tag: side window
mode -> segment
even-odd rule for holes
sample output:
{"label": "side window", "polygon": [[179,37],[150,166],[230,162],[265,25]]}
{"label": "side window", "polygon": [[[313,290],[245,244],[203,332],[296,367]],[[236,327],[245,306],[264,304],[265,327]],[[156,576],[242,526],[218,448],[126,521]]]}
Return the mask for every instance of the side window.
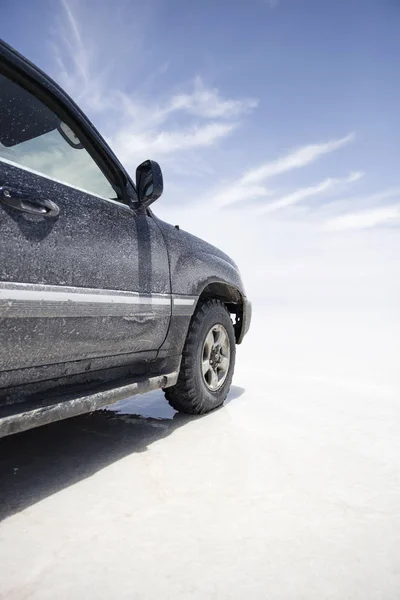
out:
{"label": "side window", "polygon": [[0,73],[0,160],[40,174],[46,177],[104,198],[116,198],[116,193],[108,180],[72,130],[64,123],[45,105],[36,97]]}

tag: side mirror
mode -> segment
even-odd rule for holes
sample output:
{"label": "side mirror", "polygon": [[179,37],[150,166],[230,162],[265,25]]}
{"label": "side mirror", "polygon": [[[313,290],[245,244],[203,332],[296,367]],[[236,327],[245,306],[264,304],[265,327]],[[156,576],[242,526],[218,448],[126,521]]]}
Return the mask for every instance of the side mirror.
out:
{"label": "side mirror", "polygon": [[146,207],[148,206],[160,197],[163,191],[163,178],[161,169],[158,163],[151,160],[147,160],[138,166],[136,170],[136,186],[138,198],[140,205]]}

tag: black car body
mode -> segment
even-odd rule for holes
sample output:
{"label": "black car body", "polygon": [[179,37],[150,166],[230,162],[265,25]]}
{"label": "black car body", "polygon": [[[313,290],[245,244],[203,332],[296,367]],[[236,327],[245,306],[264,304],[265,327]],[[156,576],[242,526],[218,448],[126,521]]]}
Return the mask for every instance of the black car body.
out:
{"label": "black car body", "polygon": [[[49,77],[6,44],[0,43],[0,99],[2,103],[0,129],[0,435],[5,435],[58,419],[89,411],[132,394],[176,384],[188,329],[199,302],[214,298],[222,303],[233,317],[236,343],[241,342],[250,324],[251,310],[238,269],[233,261],[217,248],[157,218],[148,206],[161,194],[162,180],[156,163],[147,162],[138,169],[136,186],[100,135],[75,103]],[[65,139],[65,150],[90,160],[90,171],[103,178],[114,194],[112,199],[50,176],[43,167],[48,159],[46,148],[15,155],[23,145],[38,144],[38,130]],[[62,170],[66,162],[58,153]]]}

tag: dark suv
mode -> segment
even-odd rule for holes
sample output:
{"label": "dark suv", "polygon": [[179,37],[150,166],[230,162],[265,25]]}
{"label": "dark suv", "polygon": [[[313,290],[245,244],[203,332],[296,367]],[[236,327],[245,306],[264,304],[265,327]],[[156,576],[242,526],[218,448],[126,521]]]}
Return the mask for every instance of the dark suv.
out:
{"label": "dark suv", "polygon": [[90,121],[56,83],[5,43],[0,42],[0,436],[93,410],[114,401],[162,387],[170,404],[179,411],[202,414],[223,404],[231,384],[235,359],[235,343],[240,344],[249,327],[251,311],[236,264],[216,247],[158,219],[148,207],[162,194],[163,184],[160,166],[149,159],[136,169],[136,186]]}

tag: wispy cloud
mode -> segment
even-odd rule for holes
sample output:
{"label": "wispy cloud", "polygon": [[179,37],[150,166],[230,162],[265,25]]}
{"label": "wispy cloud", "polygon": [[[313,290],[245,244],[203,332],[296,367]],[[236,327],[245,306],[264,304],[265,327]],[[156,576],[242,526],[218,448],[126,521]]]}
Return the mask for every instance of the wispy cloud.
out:
{"label": "wispy cloud", "polygon": [[337,140],[333,140],[326,143],[307,145],[294,150],[276,160],[261,165],[255,169],[249,171],[242,177],[240,181],[242,185],[257,183],[273,176],[279,175],[295,169],[304,167],[312,163],[322,156],[339,149],[346,145],[355,139],[355,133],[350,134]]}
{"label": "wispy cloud", "polygon": [[394,187],[385,189],[369,194],[354,196],[356,195],[341,194],[329,202],[324,203],[319,212],[318,216],[320,221],[322,221],[324,230],[336,231],[362,229],[368,229],[386,224],[400,225],[400,220],[398,217],[398,212],[400,205],[400,188]]}
{"label": "wispy cloud", "polygon": [[87,36],[82,34],[81,24],[74,11],[76,5],[65,0],[60,0],[61,13],[55,15],[55,25],[51,41],[52,55],[56,62],[57,69],[56,74],[58,80],[78,102],[82,101],[94,106],[102,100],[102,89],[103,69],[98,69],[98,65],[94,57],[95,52],[89,43]]}
{"label": "wispy cloud", "polygon": [[[189,164],[196,170],[195,161],[203,161],[200,168],[204,173],[206,154],[201,159],[196,153],[214,146],[232,134],[240,125],[243,118],[257,107],[259,100],[249,97],[233,98],[225,95],[215,86],[209,86],[203,77],[195,75],[188,81],[174,84],[173,89],[165,91],[165,86],[155,96],[137,89],[134,93],[127,91],[127,82],[116,77],[118,47],[114,48],[112,55],[103,54],[99,43],[100,31],[96,30],[97,20],[88,20],[83,8],[84,4],[71,0],[61,0],[62,13],[57,16],[57,22],[52,39],[53,52],[57,65],[57,76],[60,82],[89,114],[99,126],[114,151],[128,169],[132,170],[145,158],[161,159],[166,171],[174,169],[176,165]],[[292,190],[282,193],[270,187],[270,179],[310,166],[318,160],[347,146],[356,138],[353,132],[343,137],[293,148],[277,158],[263,162],[239,175],[227,185],[220,185],[207,199],[213,206],[225,207],[237,204],[242,200],[258,200],[260,212],[275,212],[352,184],[362,177],[362,173],[355,172],[344,178],[328,176],[317,183]],[[133,64],[130,82],[135,78]],[[270,0],[271,7],[278,3]],[[124,49],[125,61],[128,51]]]}
{"label": "wispy cloud", "polygon": [[227,119],[236,118],[257,107],[258,103],[257,99],[245,98],[239,100],[227,99],[222,98],[218,89],[214,88],[211,89],[206,87],[201,77],[197,76],[194,81],[193,92],[174,96],[171,100],[169,110],[185,110],[190,114],[204,118],[216,119],[220,118]]}
{"label": "wispy cloud", "polygon": [[181,128],[174,131],[163,130],[163,131],[153,129],[149,131],[141,131],[132,126],[128,126],[117,133],[111,139],[111,146],[117,149],[118,155],[123,163],[130,163],[142,156],[150,156],[156,158],[170,154],[177,153],[181,151],[210,146],[220,139],[225,137],[231,133],[235,127],[235,123],[218,123],[214,122],[199,126],[195,126],[188,128]]}
{"label": "wispy cloud", "polygon": [[160,102],[155,102],[152,96],[140,94],[133,95],[115,84],[113,62],[105,60],[99,68],[98,38],[91,30],[87,35],[88,22],[79,5],[72,0],[60,0],[63,12],[57,21],[57,26],[52,41],[53,50],[57,63],[57,76],[60,82],[96,122],[105,124],[101,128],[112,148],[128,168],[134,168],[139,161],[149,158],[165,157],[212,145],[231,134],[239,124],[241,118],[257,106],[258,102],[255,98],[234,98],[224,97],[217,87],[208,87],[202,77],[196,76],[185,86],[181,85],[182,93],[175,90],[168,95],[162,93]]}
{"label": "wispy cloud", "polygon": [[355,195],[342,195],[331,202],[326,203],[322,216],[327,219],[333,218],[347,211],[350,205],[355,213],[365,210],[373,209],[379,207],[383,203],[387,204],[400,202],[400,187],[393,187],[395,188],[384,189],[374,193],[354,196]]}
{"label": "wispy cloud", "polygon": [[293,192],[282,197],[262,207],[260,212],[272,212],[289,207],[309,198],[319,196],[324,193],[333,189],[356,182],[364,175],[360,172],[355,172],[344,178],[327,178],[315,185],[298,189]]}
{"label": "wispy cloud", "polygon": [[[245,198],[250,199],[265,197],[270,196],[272,192],[264,185],[266,181],[275,176],[281,175],[290,171],[308,166],[323,156],[339,149],[350,143],[355,138],[355,134],[352,133],[344,137],[324,143],[308,145],[292,150],[275,160],[264,163],[253,169],[246,172],[232,183],[229,187],[225,187],[218,191],[212,196],[211,201],[219,206],[226,206]],[[330,186],[334,184],[335,180],[329,179],[319,185]],[[281,201],[292,203],[297,201],[290,195]],[[306,193],[313,196],[313,187],[301,191],[301,193]],[[359,173],[356,178],[359,178]]]}
{"label": "wispy cloud", "polygon": [[350,213],[330,219],[326,223],[326,229],[333,231],[338,231],[356,229],[367,229],[391,223],[400,225],[400,204],[396,204],[358,212],[354,213]]}

